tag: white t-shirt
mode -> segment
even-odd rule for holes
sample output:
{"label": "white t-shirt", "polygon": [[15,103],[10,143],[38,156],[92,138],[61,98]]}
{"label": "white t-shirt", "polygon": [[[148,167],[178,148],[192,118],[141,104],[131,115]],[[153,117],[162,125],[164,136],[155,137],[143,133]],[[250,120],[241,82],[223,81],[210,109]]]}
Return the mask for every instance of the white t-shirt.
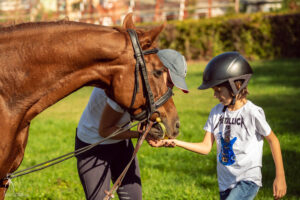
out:
{"label": "white t-shirt", "polygon": [[268,136],[272,130],[266,121],[263,109],[253,104],[251,101],[247,100],[247,103],[241,108],[235,111],[229,111],[227,108],[225,112],[223,112],[224,105],[220,104],[216,105],[212,110],[205,125],[204,130],[213,134],[217,145],[217,168],[219,187],[219,191],[225,191],[226,189],[233,188],[239,181],[243,180],[252,181],[259,186],[262,186],[262,177],[261,173],[263,144],[264,136]]}
{"label": "white t-shirt", "polygon": [[[129,113],[124,111],[117,103],[107,97],[103,89],[98,88],[94,88],[91,95],[88,103],[80,119],[77,129],[77,135],[80,140],[86,143],[92,144],[97,142],[103,139],[99,134],[99,126],[104,108],[106,104],[109,104],[111,108],[120,113],[124,113],[122,117],[116,125],[122,126],[125,123],[130,121],[130,117]],[[100,144],[112,144],[118,142],[122,140],[117,140],[109,139]]]}

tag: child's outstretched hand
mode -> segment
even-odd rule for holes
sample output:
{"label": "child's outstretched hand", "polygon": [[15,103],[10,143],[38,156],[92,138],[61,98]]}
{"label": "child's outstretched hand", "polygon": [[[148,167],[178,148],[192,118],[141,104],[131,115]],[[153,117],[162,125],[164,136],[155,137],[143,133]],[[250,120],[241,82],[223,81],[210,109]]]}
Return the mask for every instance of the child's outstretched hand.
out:
{"label": "child's outstretched hand", "polygon": [[150,137],[147,137],[146,139],[149,145],[153,147],[174,147],[176,146],[175,141],[174,139],[168,139],[160,140],[156,140]]}
{"label": "child's outstretched hand", "polygon": [[287,189],[285,178],[284,176],[282,177],[276,177],[273,184],[273,196],[275,200],[276,198],[276,200],[281,198],[285,196]]}

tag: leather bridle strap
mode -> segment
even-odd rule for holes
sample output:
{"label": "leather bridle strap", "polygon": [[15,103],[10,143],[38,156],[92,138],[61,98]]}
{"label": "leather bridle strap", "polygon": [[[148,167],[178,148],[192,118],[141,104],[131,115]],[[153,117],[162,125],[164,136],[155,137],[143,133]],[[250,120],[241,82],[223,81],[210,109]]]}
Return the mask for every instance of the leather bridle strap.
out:
{"label": "leather bridle strap", "polygon": [[139,87],[139,72],[141,73],[144,89],[144,96],[146,97],[148,105],[146,110],[144,110],[140,113],[136,115],[131,116],[132,120],[135,120],[140,121],[144,119],[149,119],[152,114],[169,99],[172,95],[172,91],[169,87],[167,91],[167,92],[155,102],[154,99],[150,86],[148,79],[148,77],[145,60],[144,59],[144,55],[153,54],[157,53],[159,51],[156,48],[148,50],[143,51],[138,40],[138,36],[134,29],[129,29],[127,30],[129,34],[131,39],[135,57],[136,61],[135,70],[135,83],[133,95],[131,103],[130,108],[131,109],[135,101],[136,95],[138,93]]}
{"label": "leather bridle strap", "polygon": [[[139,43],[137,34],[133,29],[129,29],[127,30],[130,36],[132,43],[136,60],[136,65],[138,65],[140,70],[143,83],[144,83],[145,91],[144,95],[146,96],[148,104],[147,108],[148,110],[148,115],[147,117],[149,118],[151,114],[155,111],[154,104],[154,99],[153,94],[151,90],[150,85],[148,81],[148,76],[145,63],[144,56],[143,52]],[[137,66],[136,69],[137,71]]]}
{"label": "leather bridle strap", "polygon": [[[156,110],[158,108],[168,101],[171,96],[172,98],[173,93],[171,88],[168,88],[167,92],[155,102],[155,105],[154,106]],[[148,111],[144,110],[142,112],[136,115],[132,116],[133,119],[137,121],[140,121],[146,118],[147,116],[147,112]]]}

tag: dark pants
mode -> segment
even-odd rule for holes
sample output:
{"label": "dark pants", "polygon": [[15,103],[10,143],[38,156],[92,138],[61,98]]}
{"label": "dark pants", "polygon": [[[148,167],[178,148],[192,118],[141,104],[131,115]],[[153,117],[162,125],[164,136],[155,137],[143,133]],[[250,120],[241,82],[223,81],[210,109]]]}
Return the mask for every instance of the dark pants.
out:
{"label": "dark pants", "polygon": [[[129,162],[134,150],[131,140],[126,140],[113,144],[104,144],[98,145],[92,149],[80,155],[76,156],[77,160],[77,168],[80,179],[87,199],[89,200],[93,199],[98,200],[102,200],[105,196],[105,190],[109,191],[110,187],[110,179],[114,183]],[[135,158],[128,170],[123,180],[121,185],[117,191],[120,200],[126,199],[141,200],[142,198],[142,190],[141,185],[140,172],[138,163],[137,158]],[[90,145],[83,142],[76,137],[75,148],[76,150],[83,147]]]}

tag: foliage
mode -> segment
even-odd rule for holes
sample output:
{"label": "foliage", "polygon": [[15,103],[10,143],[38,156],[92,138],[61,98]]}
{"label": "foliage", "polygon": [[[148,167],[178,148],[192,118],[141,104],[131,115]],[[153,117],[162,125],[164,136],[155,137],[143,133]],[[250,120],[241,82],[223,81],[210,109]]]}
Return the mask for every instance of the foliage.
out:
{"label": "foliage", "polygon": [[[299,143],[300,125],[299,119],[300,105],[299,77],[300,69],[300,60],[275,60],[273,61],[261,61],[251,62],[254,73],[249,85],[250,100],[264,109],[267,119],[273,130],[280,140],[285,168],[288,187],[288,192],[285,199],[300,199],[300,193],[299,189],[300,181],[299,177],[300,155]],[[212,152],[206,156],[199,155],[179,148],[152,148],[144,143],[138,154],[141,172],[143,188],[143,199],[160,200],[185,200],[219,199],[216,169],[216,145],[214,145]],[[75,129],[91,92],[91,88],[83,88],[48,109],[33,120],[31,124],[29,137],[24,159],[19,169],[20,170],[72,151],[74,147]],[[35,199],[48,200],[54,200],[85,199],[76,170],[76,160],[74,158],[38,172],[14,179],[7,193],[7,200],[31,200]],[[211,109],[218,101],[214,99],[212,90],[200,91],[196,88],[200,85],[203,70],[206,63],[188,63],[187,83],[190,90],[190,94],[185,94],[174,88],[174,99],[181,122],[181,133],[178,139],[194,142],[202,141],[204,134],[203,127]],[[275,171],[270,149],[265,141],[263,159],[263,186],[260,190],[256,199],[272,199],[272,184],[274,179]]]}
{"label": "foliage", "polygon": [[250,59],[272,59],[277,58],[300,57],[300,13],[291,13],[293,14],[281,13],[268,14],[262,13],[254,14],[242,14],[231,16],[224,16],[215,18],[195,20],[173,21],[168,24],[160,37],[160,44],[161,48],[171,48],[176,49],[183,53],[187,59],[201,59],[208,60],[212,57],[217,55],[225,51],[238,51]]}

